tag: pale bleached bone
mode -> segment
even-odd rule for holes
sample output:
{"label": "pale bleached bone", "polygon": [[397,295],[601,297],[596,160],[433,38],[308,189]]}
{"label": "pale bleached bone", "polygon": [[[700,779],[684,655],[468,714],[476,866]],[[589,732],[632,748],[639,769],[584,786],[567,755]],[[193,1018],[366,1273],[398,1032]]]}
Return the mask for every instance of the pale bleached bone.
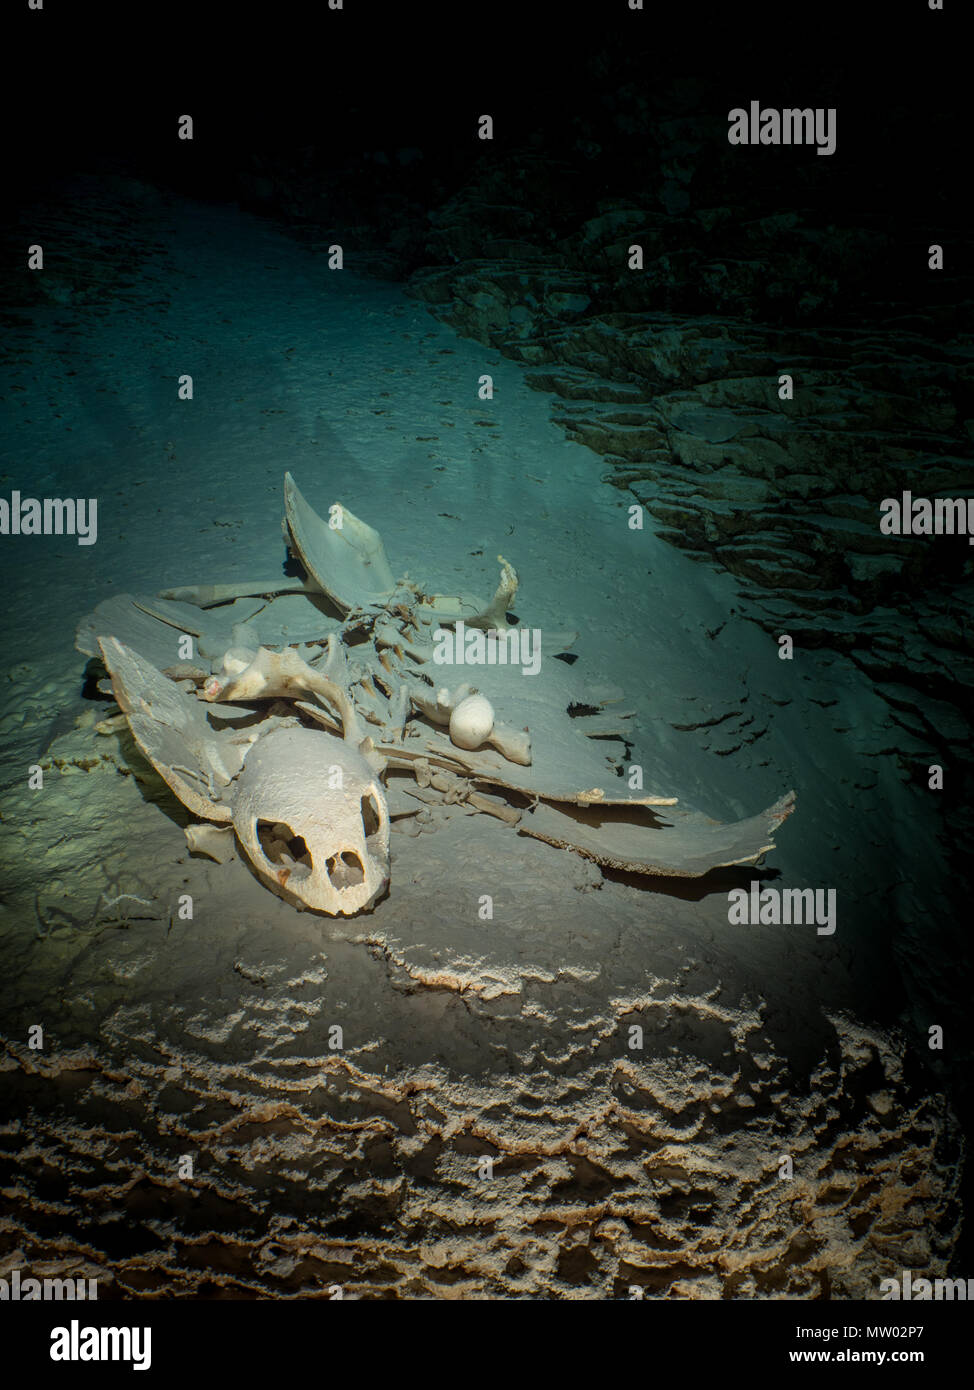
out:
{"label": "pale bleached bone", "polygon": [[341,621],[331,603],[323,594],[307,591],[303,593],[277,595],[272,598],[251,621],[258,634],[260,645],[273,647],[320,641],[326,634],[338,632]]}
{"label": "pale bleached bone", "polygon": [[399,685],[389,705],[389,710],[384,727],[384,741],[393,744],[401,742],[404,735],[404,727],[410,712],[410,699],[408,691],[405,685]]}
{"label": "pale bleached bone", "polygon": [[434,650],[433,642],[428,629],[421,632],[415,629],[413,637],[407,636],[390,618],[381,618],[376,620],[373,630],[373,638],[379,648],[399,649],[417,663],[422,664],[432,661]]}
{"label": "pale bleached bone", "polygon": [[[338,624],[334,606],[320,590],[301,581],[284,580],[278,592],[266,593],[268,586],[258,583],[197,586],[165,590],[155,596],[158,604],[174,603],[214,612],[187,616],[185,631],[199,631],[201,624],[220,624],[219,631],[230,631],[238,619],[227,620],[225,615],[237,612],[230,604],[253,594],[259,598],[248,621],[258,636],[255,645],[280,646],[320,640],[326,632],[337,630]],[[149,601],[141,600],[147,611],[153,611]],[[159,621],[169,621],[163,608]]]}
{"label": "pale bleached bone", "polygon": [[[235,628],[239,633],[242,623],[251,622],[265,606],[261,600],[247,600],[208,610],[182,603],[131,595],[118,595],[102,603],[80,622],[76,635],[75,646],[89,656],[100,656],[99,638],[111,636],[136,651],[160,670],[171,668],[187,658],[182,639],[186,635],[192,637],[194,650],[191,665],[203,660],[209,665],[233,644]],[[321,628],[314,635],[321,636]]]}
{"label": "pale bleached bone", "polygon": [[112,637],[103,637],[98,644],[116,697],[139,747],[180,801],[200,818],[229,823],[232,814],[222,792],[239,771],[246,751],[229,733],[218,734],[209,723],[205,708],[192,696],[184,694],[144,658]]}
{"label": "pale bleached bone", "polygon": [[[427,805],[454,804],[464,807],[469,811],[487,814],[511,826],[517,825],[522,813],[504,801],[483,794],[470,787],[466,782],[450,773],[438,770],[423,784],[407,790],[407,794],[414,797]],[[437,797],[436,792],[443,793]]]}
{"label": "pale bleached bone", "polygon": [[[237,837],[263,879],[292,900],[318,911],[348,915],[371,905],[388,882],[388,813],[378,774],[362,754],[344,740],[275,720],[271,731],[244,738],[211,730],[204,704],[182,693],[149,663],[111,637],[101,640],[101,650],[120,706],[141,749],[185,806],[204,819],[233,824]],[[308,867],[284,854],[270,861],[260,843],[259,822],[287,825],[306,845],[312,861]],[[189,846],[217,858],[226,848],[201,829],[186,836]],[[371,835],[362,819],[365,802],[374,810],[376,825]]]}
{"label": "pale bleached bone", "polygon": [[221,666],[223,675],[228,680],[241,674],[255,659],[258,648],[234,646],[228,649],[223,655]]}
{"label": "pale bleached bone", "polygon": [[[568,667],[560,664],[550,669],[545,697],[540,699],[532,677],[522,675],[517,667],[475,667],[477,686],[496,708],[530,712],[531,733],[497,719],[493,733],[502,745],[469,752],[455,748],[444,731],[430,730],[422,751],[436,750],[445,764],[489,782],[529,795],[583,804],[674,805],[676,797],[629,790],[617,774],[600,741],[585,737],[584,719],[570,718],[568,708],[577,703],[577,683]],[[435,725],[446,726],[455,703],[476,691],[472,682],[464,682],[452,690],[433,687],[413,674],[402,660],[395,660],[390,681],[407,686],[412,704]],[[371,720],[388,730],[391,716],[374,690],[370,690],[367,702]],[[377,752],[388,758],[403,750],[401,743],[384,733],[377,738]]]}
{"label": "pale bleached bone", "polygon": [[219,657],[229,644],[239,644],[252,632],[251,621],[266,605],[263,599],[243,598],[217,608],[203,610],[192,605],[158,599],[135,598],[134,602],[137,608],[171,627],[178,635],[188,634],[194,638],[195,647],[200,657],[211,660]]}
{"label": "pale bleached bone", "polygon": [[[570,749],[570,770],[552,768],[552,757],[546,757],[541,767],[537,762],[539,743],[536,737],[532,743],[532,763],[524,764],[508,759],[492,748],[470,751],[457,749],[447,737],[438,730],[429,729],[423,752],[448,760],[448,765],[462,766],[468,775],[483,783],[506,787],[529,796],[584,805],[594,804],[624,806],[672,806],[678,799],[654,794],[618,795],[613,784],[619,782],[604,758],[587,759],[583,756],[585,747],[592,745],[588,739],[580,745],[573,740],[561,743],[561,757],[567,761],[566,747]],[[570,775],[588,771],[593,779],[587,787],[578,787],[579,778]]]}
{"label": "pale bleached bone", "polygon": [[202,609],[195,605],[159,598],[136,597],[132,600],[137,608],[179,631],[213,642],[218,642],[223,633],[232,633],[233,627],[249,620],[265,606],[263,598],[240,598],[215,610]]}
{"label": "pale bleached bone", "polygon": [[[199,689],[199,698],[209,703],[285,698],[301,704],[297,697],[303,693],[312,694],[326,701],[338,712],[343,739],[365,759],[377,774],[385,770],[385,759],[376,750],[375,741],[366,734],[361,716],[345,687],[313,668],[291,647],[276,652],[261,647],[248,667],[227,679],[214,677]],[[340,663],[336,661],[331,669],[340,669]]]}
{"label": "pale bleached bone", "polygon": [[[329,708],[296,701],[298,708],[345,737],[347,747],[360,752],[370,769],[408,769],[429,794],[497,815],[512,823],[519,816],[523,832],[609,864],[643,873],[697,876],[717,866],[752,862],[773,847],[772,831],[794,806],[793,794],[751,819],[724,827],[687,807],[654,817],[646,806],[674,807],[676,798],[631,793],[618,773],[622,763],[598,747],[591,734],[629,733],[624,710],[570,719],[568,709],[620,700],[621,690],[601,690],[586,698],[564,668],[549,667],[546,680],[535,686],[528,667],[475,667],[476,685],[502,715],[531,724],[534,764],[513,764],[496,749],[458,750],[446,736],[450,700],[436,702],[436,689],[424,685],[415,668],[432,660],[434,625],[461,617],[475,627],[464,596],[427,596],[405,583],[390,591],[383,602],[346,606],[348,638],[356,643],[351,663],[334,630],[334,621],[318,607],[327,601],[305,590],[275,601],[292,609],[266,617],[270,604],[224,606],[227,611],[199,617],[175,604],[158,607],[158,620],[126,603],[128,621],[148,624],[167,666],[172,666],[171,636],[162,642],[157,629],[198,629],[203,644],[227,634],[220,652],[226,667],[216,684],[222,712],[239,717],[243,707],[223,704],[223,699],[294,699],[299,692],[319,697]],[[185,804],[224,823],[235,790],[224,785],[233,768],[209,742],[217,730],[186,729],[174,715],[171,728],[159,734],[161,701],[151,689],[142,709],[130,704],[133,733],[152,715],[141,746],[154,748],[157,767]],[[228,652],[234,641],[297,630],[317,638],[320,620],[333,628],[324,652],[305,661],[293,648],[278,652]],[[232,738],[228,758],[242,760],[248,743],[263,746],[275,719],[293,732],[293,703]],[[404,691],[412,698],[418,686],[434,727],[416,738],[416,725],[402,726]],[[499,608],[513,597],[513,581],[503,575],[487,625],[501,626]],[[276,837],[277,875],[301,874],[280,838]],[[105,617],[96,615],[79,634],[79,646],[90,645]],[[363,737],[359,713],[380,727],[379,743]],[[523,812],[496,800],[497,794],[525,797],[531,805]],[[550,657],[567,643],[545,632],[542,651]],[[370,528],[364,528],[367,547],[382,542]],[[299,731],[320,740],[329,735],[307,729]],[[173,687],[174,698],[194,702]],[[425,667],[442,682],[444,672]]]}
{"label": "pale bleached bone", "polygon": [[422,621],[449,625],[462,619],[466,626],[487,630],[507,630],[510,626],[507,621],[507,610],[511,607],[519,585],[518,577],[512,565],[501,556],[497,556],[501,569],[501,575],[493,597],[486,605],[480,600],[467,594],[447,595],[423,595],[418,606],[418,615]]}
{"label": "pale bleached bone", "polygon": [[310,577],[329,598],[345,611],[357,608],[367,609],[390,600],[396,587],[379,534],[338,503],[337,520],[340,516],[341,525],[329,526],[306,501],[288,471],[284,481],[286,522],[298,557]]}
{"label": "pale bleached bone", "polygon": [[330,633],[316,656],[308,656],[308,664],[313,667],[316,673],[339,684],[343,689],[347,689],[348,681],[348,653],[343,641],[334,633]]}
{"label": "pale bleached bone", "polygon": [[[438,665],[434,671],[441,679],[455,681],[464,673],[470,677],[446,693],[445,703],[436,704],[439,689],[405,668],[402,675],[414,704],[434,726],[426,730],[425,745],[448,757],[462,754],[468,770],[484,782],[489,781],[524,792],[528,796],[585,804],[596,800],[608,804],[674,805],[676,798],[656,791],[653,765],[649,757],[631,759],[643,765],[642,785],[630,789],[627,780],[619,776],[609,752],[615,747],[604,739],[585,737],[584,718],[571,718],[569,709],[578,706],[578,680],[570,667],[551,659],[541,680],[523,673],[518,665]],[[507,758],[494,746],[469,752],[455,748],[443,728],[455,698],[471,691],[474,687],[489,699],[497,715],[495,726],[529,742],[530,762]]]}
{"label": "pale bleached bone", "polygon": [[518,730],[500,722],[496,722],[488,740],[502,755],[507,761],[527,767],[532,764],[532,750],[530,734],[527,729]]}
{"label": "pale bleached bone", "polygon": [[188,847],[191,853],[203,854],[220,864],[230,862],[236,857],[234,831],[232,825],[218,825],[211,822],[199,824],[193,823],[183,828]]}
{"label": "pale bleached bone", "polygon": [[157,598],[178,601],[204,608],[221,605],[238,598],[256,596],[267,598],[278,595],[308,593],[308,585],[300,578],[278,577],[273,579],[261,581],[244,581],[216,584],[183,586],[159,591]]}
{"label": "pale bleached bone", "polygon": [[[450,726],[457,709],[471,699],[487,699],[475,686],[463,683],[452,692],[441,686],[432,702],[414,688],[413,702],[436,723]],[[510,724],[505,724],[495,717],[485,740],[510,763],[519,763],[523,767],[531,767],[531,736],[526,728],[511,728]],[[472,750],[464,744],[458,744],[450,733],[450,742],[467,752]]]}
{"label": "pale bleached bone", "polygon": [[294,707],[312,718],[327,731],[341,737],[343,736],[342,722],[339,716],[334,713],[328,708],[305,701],[295,700]]}
{"label": "pale bleached bone", "polygon": [[[288,532],[298,557],[311,579],[342,611],[372,611],[392,605],[403,596],[403,587],[393,579],[380,534],[341,504],[333,503],[333,513],[342,525],[331,526],[319,516],[302,495],[289,471],[285,476],[285,512]],[[462,619],[470,627],[506,629],[506,613],[519,586],[515,570],[500,556],[501,574],[497,588],[489,603],[468,594],[418,596],[417,613],[426,622],[450,623]]]}
{"label": "pale bleached bone", "polygon": [[75,646],[87,656],[101,659],[99,639],[112,636],[137,652],[160,671],[181,661],[179,650],[179,634],[170,627],[136,607],[135,597],[128,594],[119,594],[98,604],[94,611],[81,620],[76,633]]}
{"label": "pale bleached bone", "polygon": [[[452,799],[517,826],[521,833],[582,854],[604,865],[648,876],[697,877],[717,868],[754,862],[775,847],[773,833],[795,808],[795,792],[790,792],[760,814],[734,823],[720,823],[696,811],[676,807],[676,799],[651,796],[612,802],[597,787],[555,803],[537,799],[528,810],[502,809],[500,803],[477,793],[477,755],[455,750],[448,756],[435,749],[383,748],[390,768],[412,768],[419,786],[441,790],[459,788]],[[506,784],[492,775],[483,781],[494,789]],[[653,806],[668,808],[659,814],[648,809]],[[525,792],[508,784],[508,790]]]}
{"label": "pale bleached bone", "polygon": [[335,682],[308,665],[292,647],[277,651],[260,648],[249,665],[226,678],[214,677],[201,688],[200,698],[208,702],[229,702],[255,700],[277,697],[295,698],[302,694],[317,694],[327,700],[339,711],[346,741],[356,746],[365,736],[357,713],[346,691]]}
{"label": "pale bleached bone", "polygon": [[[437,692],[413,682],[410,686],[410,695],[413,705],[438,725],[449,726],[453,713],[465,700],[476,697],[479,693],[476,687],[465,683],[452,692],[442,686]],[[531,740],[527,730],[517,730],[495,718],[486,741],[500,752],[506,760],[524,766],[530,766],[532,761]]]}
{"label": "pale bleached bone", "polygon": [[[332,915],[351,915],[372,906],[389,881],[389,818],[384,793],[375,771],[351,745],[326,733],[304,728],[281,728],[258,740],[250,751],[236,785],[233,802],[233,824],[239,841],[264,881],[277,892],[309,908]],[[278,846],[275,859],[268,856],[259,836],[259,824],[283,825],[303,841],[307,853],[295,858],[281,848],[281,839],[272,835],[269,842]],[[366,814],[376,817],[371,834],[364,819]]]}
{"label": "pale bleached bone", "polygon": [[753,863],[775,847],[774,832],[795,808],[795,792],[791,792],[754,817],[731,823],[716,822],[698,812],[678,809],[657,817],[641,808],[616,808],[600,805],[571,809],[542,802],[525,812],[518,823],[518,832],[563,848],[569,848],[606,866],[652,876],[699,877],[713,869]]}
{"label": "pale bleached bone", "polygon": [[464,749],[472,750],[480,747],[487,742],[493,731],[495,720],[495,713],[493,707],[484,695],[472,693],[455,702],[448,725],[451,742]]}

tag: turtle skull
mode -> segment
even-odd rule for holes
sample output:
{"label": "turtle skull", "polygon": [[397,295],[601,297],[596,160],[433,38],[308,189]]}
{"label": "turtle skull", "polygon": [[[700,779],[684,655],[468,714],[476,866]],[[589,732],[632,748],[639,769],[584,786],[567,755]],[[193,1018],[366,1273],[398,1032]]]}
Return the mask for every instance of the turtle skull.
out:
{"label": "turtle skull", "polygon": [[333,915],[351,915],[371,906],[389,882],[389,815],[383,789],[374,770],[354,747],[322,731],[285,726],[258,738],[249,751],[235,787],[232,818],[237,838],[261,876],[268,884],[311,909]]}

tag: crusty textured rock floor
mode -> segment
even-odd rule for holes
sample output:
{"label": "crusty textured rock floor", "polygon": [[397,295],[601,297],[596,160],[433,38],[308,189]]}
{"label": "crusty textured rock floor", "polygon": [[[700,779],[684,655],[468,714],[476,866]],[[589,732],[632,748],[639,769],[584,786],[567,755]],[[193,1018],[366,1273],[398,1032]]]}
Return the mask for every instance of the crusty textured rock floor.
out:
{"label": "crusty textured rock floor", "polygon": [[[99,1275],[102,1293],[219,1296],[326,1292],[339,1284],[347,1297],[625,1297],[632,1286],[670,1297],[876,1297],[880,1279],[907,1267],[945,1273],[957,1233],[961,1137],[944,1097],[925,1095],[903,1075],[906,1039],[854,1022],[843,965],[810,928],[728,927],[724,895],[692,902],[603,879],[597,867],[454,807],[437,810],[418,836],[393,836],[393,890],[370,915],[340,923],[298,913],[269,895],[239,859],[222,867],[186,854],[175,808],[127,738],[108,734],[102,763],[66,775],[60,799],[63,820],[88,820],[79,789],[113,812],[93,829],[102,855],[85,881],[83,853],[68,850],[60,872],[89,883],[88,918],[71,921],[40,899],[36,930],[6,918],[2,958],[18,989],[5,1010],[2,1238],[8,1264]],[[41,1021],[48,1035],[42,1052],[25,1046],[29,1026]],[[59,739],[65,753],[93,738],[82,729]],[[176,900],[192,895],[194,920],[179,921]],[[494,920],[478,919],[478,898],[493,895]],[[783,1156],[793,1159],[793,1178],[779,1176]],[[113,882],[95,893],[105,863]]]}

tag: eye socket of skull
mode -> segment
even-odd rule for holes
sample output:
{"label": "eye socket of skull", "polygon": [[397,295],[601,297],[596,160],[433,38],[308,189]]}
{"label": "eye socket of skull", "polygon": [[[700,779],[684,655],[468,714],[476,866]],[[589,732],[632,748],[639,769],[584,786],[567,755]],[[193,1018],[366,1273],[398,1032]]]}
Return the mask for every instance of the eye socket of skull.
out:
{"label": "eye socket of skull", "polygon": [[377,797],[373,788],[367,788],[361,798],[361,813],[366,841],[383,832],[387,818],[384,805],[381,800]]}
{"label": "eye socket of skull", "polygon": [[310,877],[314,870],[312,855],[303,837],[284,822],[259,819],[255,823],[255,836],[261,850],[269,873],[275,875],[282,869],[288,869],[295,880]]}

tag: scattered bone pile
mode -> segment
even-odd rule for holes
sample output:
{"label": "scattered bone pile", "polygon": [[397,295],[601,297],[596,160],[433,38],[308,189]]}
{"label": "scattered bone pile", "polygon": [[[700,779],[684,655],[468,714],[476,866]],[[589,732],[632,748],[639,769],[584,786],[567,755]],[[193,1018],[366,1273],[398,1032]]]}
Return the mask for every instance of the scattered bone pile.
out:
{"label": "scattered bone pile", "polygon": [[[233,834],[266,885],[300,907],[347,917],[372,906],[388,887],[390,824],[415,816],[429,800],[464,804],[526,834],[615,868],[650,875],[698,877],[715,868],[752,863],[774,847],[773,832],[795,806],[792,792],[756,816],[722,825],[658,792],[631,790],[624,758],[628,714],[585,705],[574,696],[569,668],[553,663],[574,634],[541,634],[550,668],[538,687],[508,656],[509,608],[519,587],[515,571],[502,557],[498,588],[489,603],[467,594],[426,594],[408,581],[395,582],[379,534],[337,502],[324,522],[285,475],[285,536],[301,577],[169,590],[151,600],[123,595],[104,602],[80,625],[78,647],[105,662],[114,695],[138,745],[178,799],[208,826],[187,828],[190,848],[223,859]],[[445,627],[474,638],[476,682],[449,688],[436,682],[435,638]]]}

